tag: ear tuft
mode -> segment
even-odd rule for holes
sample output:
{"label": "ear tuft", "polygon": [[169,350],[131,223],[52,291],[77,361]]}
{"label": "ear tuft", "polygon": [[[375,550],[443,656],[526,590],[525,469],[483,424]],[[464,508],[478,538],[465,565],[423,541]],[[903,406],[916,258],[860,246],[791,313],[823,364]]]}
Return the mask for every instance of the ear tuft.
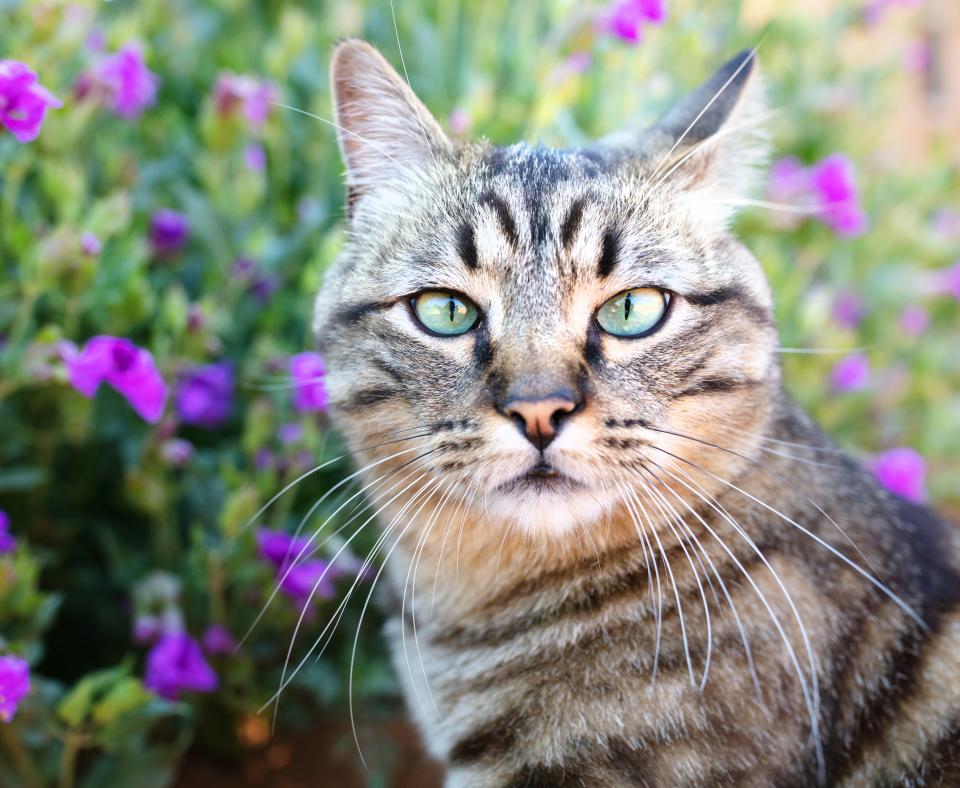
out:
{"label": "ear tuft", "polygon": [[332,56],[330,74],[339,145],[346,168],[350,203],[377,189],[398,189],[419,179],[441,157],[448,157],[452,151],[451,144],[433,117],[407,84],[375,48],[360,39],[348,39],[337,45]]}
{"label": "ear tuft", "polygon": [[651,179],[654,184],[670,182],[687,195],[700,211],[709,205],[709,211],[722,223],[729,219],[734,205],[751,191],[767,158],[767,138],[764,122],[767,116],[762,77],[756,63],[755,50],[748,50],[735,56],[717,70],[705,83],[681,100],[642,136],[637,147],[639,153],[653,164]]}
{"label": "ear tuft", "polygon": [[722,66],[702,85],[679,102],[656,124],[656,128],[676,142],[682,140],[680,147],[688,147],[707,139],[720,131],[742,99],[746,97],[751,78],[758,75],[754,51],[746,50],[735,56]]}

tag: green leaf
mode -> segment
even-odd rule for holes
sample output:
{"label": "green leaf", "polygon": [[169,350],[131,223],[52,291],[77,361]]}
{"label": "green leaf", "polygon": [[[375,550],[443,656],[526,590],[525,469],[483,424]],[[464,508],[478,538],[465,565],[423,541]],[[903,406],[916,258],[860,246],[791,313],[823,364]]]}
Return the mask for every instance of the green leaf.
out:
{"label": "green leaf", "polygon": [[128,677],[121,680],[109,690],[105,697],[94,706],[92,717],[97,724],[107,724],[127,713],[139,708],[149,702],[153,696],[144,688],[140,680],[132,677]]}

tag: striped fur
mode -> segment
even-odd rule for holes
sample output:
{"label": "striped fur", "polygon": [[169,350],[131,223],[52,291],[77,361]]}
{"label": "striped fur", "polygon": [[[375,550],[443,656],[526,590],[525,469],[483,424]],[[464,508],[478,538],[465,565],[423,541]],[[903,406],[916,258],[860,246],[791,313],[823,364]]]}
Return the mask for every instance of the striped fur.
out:
{"label": "striped fur", "polygon": [[[960,583],[957,536],[930,512],[889,496],[822,434],[782,393],[769,290],[757,261],[728,233],[729,206],[762,158],[760,85],[751,56],[738,56],[647,133],[612,137],[590,150],[452,145],[402,80],[371,47],[348,40],[335,53],[332,72],[351,202],[350,236],[317,301],[314,329],[328,363],[334,415],[364,467],[385,535],[387,636],[409,703],[431,752],[446,764],[448,786],[960,785]],[[602,333],[593,316],[598,306],[625,289],[653,286],[672,294],[661,329],[633,341]],[[499,406],[506,394],[543,397],[572,391],[581,403],[545,449],[533,446]],[[419,329],[409,302],[416,293],[436,289],[462,293],[478,306],[482,319],[464,336],[438,337]],[[560,474],[547,480],[526,475],[544,463]]]}

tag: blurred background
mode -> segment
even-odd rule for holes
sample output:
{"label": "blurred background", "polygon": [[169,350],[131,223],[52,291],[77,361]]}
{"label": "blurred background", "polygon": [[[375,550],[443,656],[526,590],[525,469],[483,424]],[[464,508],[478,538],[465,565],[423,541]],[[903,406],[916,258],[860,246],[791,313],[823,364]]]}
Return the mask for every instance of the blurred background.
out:
{"label": "blurred background", "polygon": [[[401,46],[411,84],[452,136],[575,146],[620,127],[641,128],[735,52],[758,44],[772,108],[772,169],[763,189],[744,204],[736,230],[761,260],[775,291],[787,387],[842,445],[868,464],[883,484],[960,520],[960,4],[951,0],[617,0],[610,2],[479,0],[200,1],[82,2],[0,0],[0,786],[119,786],[437,786],[439,773],[420,755],[381,641],[375,605],[360,618],[379,566],[369,514],[326,418],[322,360],[310,351],[310,303],[344,233],[342,168],[329,122],[330,113],[326,63],[333,43],[344,35],[363,35],[399,67]],[[317,550],[292,563],[307,535],[322,527]],[[369,768],[362,767],[347,714],[351,692],[357,738]]]}

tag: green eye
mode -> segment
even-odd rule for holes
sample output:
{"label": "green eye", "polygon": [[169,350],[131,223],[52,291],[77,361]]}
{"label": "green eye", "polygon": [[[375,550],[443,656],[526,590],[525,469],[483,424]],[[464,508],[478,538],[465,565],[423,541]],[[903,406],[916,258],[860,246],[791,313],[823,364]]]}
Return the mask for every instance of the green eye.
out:
{"label": "green eye", "polygon": [[655,328],[664,316],[669,300],[668,294],[655,288],[639,288],[621,293],[602,305],[597,314],[597,320],[603,330],[613,335],[625,337],[634,337],[642,335]]}
{"label": "green eye", "polygon": [[426,329],[437,334],[448,336],[464,334],[476,324],[479,314],[477,308],[465,297],[441,291],[427,291],[416,296],[412,302],[413,309],[418,319]]}

